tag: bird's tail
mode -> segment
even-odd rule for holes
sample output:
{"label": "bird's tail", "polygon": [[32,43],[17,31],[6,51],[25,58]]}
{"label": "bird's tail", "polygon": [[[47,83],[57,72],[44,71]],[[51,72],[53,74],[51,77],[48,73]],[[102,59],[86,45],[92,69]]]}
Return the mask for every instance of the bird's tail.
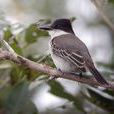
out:
{"label": "bird's tail", "polygon": [[95,67],[89,67],[90,72],[92,73],[97,81],[102,84],[109,85],[109,84],[102,76]]}

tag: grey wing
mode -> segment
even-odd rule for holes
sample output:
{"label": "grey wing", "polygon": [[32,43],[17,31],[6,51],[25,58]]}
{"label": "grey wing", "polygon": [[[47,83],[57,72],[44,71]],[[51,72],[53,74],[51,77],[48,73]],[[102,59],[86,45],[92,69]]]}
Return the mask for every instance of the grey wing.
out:
{"label": "grey wing", "polygon": [[74,65],[76,65],[77,68],[82,69],[85,67],[85,63],[84,58],[78,51],[76,52],[72,52],[67,49],[57,47],[54,42],[51,46],[52,46],[52,50],[55,55],[61,57],[67,61],[68,61]]}

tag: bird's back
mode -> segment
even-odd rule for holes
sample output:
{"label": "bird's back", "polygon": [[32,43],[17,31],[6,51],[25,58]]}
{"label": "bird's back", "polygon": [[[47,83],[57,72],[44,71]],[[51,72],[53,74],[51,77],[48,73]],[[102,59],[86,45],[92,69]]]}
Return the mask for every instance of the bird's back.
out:
{"label": "bird's back", "polygon": [[53,41],[56,45],[56,46],[61,48],[64,49],[65,49],[71,52],[71,51],[75,53],[79,53],[80,55],[84,57],[85,61],[86,63],[86,61],[91,63],[89,64],[93,64],[91,57],[88,50],[86,46],[78,37],[73,34],[64,34],[66,35],[62,35],[58,37],[55,37],[53,40]]}

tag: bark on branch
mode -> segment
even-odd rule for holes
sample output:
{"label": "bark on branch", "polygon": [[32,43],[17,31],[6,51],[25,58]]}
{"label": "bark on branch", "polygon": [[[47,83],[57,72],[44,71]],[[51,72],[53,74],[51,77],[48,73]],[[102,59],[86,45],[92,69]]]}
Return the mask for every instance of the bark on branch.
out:
{"label": "bark on branch", "polygon": [[9,60],[15,63],[23,66],[35,71],[42,72],[48,74],[50,76],[54,76],[62,78],[71,80],[80,82],[86,84],[93,86],[99,86],[104,87],[109,89],[113,89],[114,91],[114,85],[110,84],[109,86],[105,85],[103,85],[97,82],[94,78],[94,77],[89,78],[83,77],[81,77],[67,73],[64,73],[53,68],[44,64],[40,64],[33,61],[27,59],[21,56],[14,53],[12,53],[6,50],[2,50],[1,48],[0,53],[0,60]]}

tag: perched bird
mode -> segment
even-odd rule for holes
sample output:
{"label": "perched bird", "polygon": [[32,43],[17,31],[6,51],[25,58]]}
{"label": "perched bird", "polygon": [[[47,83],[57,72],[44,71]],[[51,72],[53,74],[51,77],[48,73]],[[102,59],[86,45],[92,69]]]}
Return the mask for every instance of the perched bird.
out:
{"label": "perched bird", "polygon": [[40,29],[47,30],[49,33],[51,37],[51,39],[49,43],[50,53],[56,67],[62,71],[72,73],[70,72],[78,73],[82,74],[82,73],[87,71],[88,70],[90,71],[98,82],[102,84],[108,85],[108,83],[101,75],[95,67],[91,57],[88,50],[86,46],[75,34],[72,27],[71,23],[69,19],[57,19],[50,25],[44,25],[40,27]]}

